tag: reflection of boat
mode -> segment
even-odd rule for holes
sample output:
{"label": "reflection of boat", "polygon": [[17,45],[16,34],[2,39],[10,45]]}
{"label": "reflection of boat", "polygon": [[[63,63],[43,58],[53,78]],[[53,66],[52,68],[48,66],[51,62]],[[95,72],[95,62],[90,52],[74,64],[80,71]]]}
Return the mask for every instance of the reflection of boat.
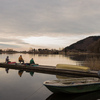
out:
{"label": "reflection of boat", "polygon": [[18,73],[20,77],[21,77],[24,71],[23,70],[19,70]]}
{"label": "reflection of boat", "polygon": [[48,80],[50,81],[45,81],[43,84],[51,91],[55,93],[63,92],[64,93],[80,93],[89,92],[93,91],[100,90],[100,80],[97,78],[90,77],[88,78],[72,78],[64,80],[50,80],[52,81]]}
{"label": "reflection of boat", "polygon": [[85,66],[72,65],[66,64],[57,64],[56,67],[58,69],[62,69],[73,70],[82,71],[89,72],[90,70],[90,68]]}
{"label": "reflection of boat", "polygon": [[64,76],[56,75],[56,78],[59,79],[69,79],[71,77]]}
{"label": "reflection of boat", "polygon": [[46,100],[99,100],[100,98],[100,91],[97,91],[93,92],[86,93],[78,94],[64,94],[66,93],[55,94],[55,93],[49,96]]}

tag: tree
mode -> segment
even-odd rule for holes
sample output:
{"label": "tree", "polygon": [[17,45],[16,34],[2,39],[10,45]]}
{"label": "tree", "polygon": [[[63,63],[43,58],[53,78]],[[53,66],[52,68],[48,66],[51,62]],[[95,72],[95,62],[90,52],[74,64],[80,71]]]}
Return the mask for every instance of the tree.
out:
{"label": "tree", "polygon": [[2,52],[2,49],[0,49],[0,52]]}
{"label": "tree", "polygon": [[29,52],[33,52],[34,50],[31,46],[29,49]]}
{"label": "tree", "polygon": [[89,50],[92,52],[96,53],[100,53],[100,38],[99,40],[95,42],[91,45],[90,44]]}

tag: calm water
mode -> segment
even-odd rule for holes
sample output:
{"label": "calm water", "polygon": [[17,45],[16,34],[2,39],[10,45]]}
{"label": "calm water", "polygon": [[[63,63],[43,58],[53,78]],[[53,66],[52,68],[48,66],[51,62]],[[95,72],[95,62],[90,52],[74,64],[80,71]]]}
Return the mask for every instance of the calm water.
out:
{"label": "calm water", "polygon": [[[94,92],[86,94],[81,94],[74,95],[60,94],[61,95],[54,94],[48,90],[44,85],[43,87],[43,82],[47,80],[50,80],[59,79],[59,76],[47,74],[39,73],[33,72],[35,73],[31,73],[24,71],[24,72],[17,70],[10,70],[12,69],[7,70],[4,68],[0,68],[0,100],[100,100],[97,98],[100,98],[100,91],[96,92]],[[25,54],[21,54],[23,57],[25,61],[25,62],[29,62],[29,61],[33,56],[35,63],[42,65],[48,65],[57,66],[55,65],[59,63],[66,64],[72,64],[77,65],[81,63],[84,59],[85,58],[79,60],[74,58],[76,57],[74,56],[56,55],[39,55]],[[0,62],[4,62],[7,55],[9,56],[11,61],[14,61],[18,62],[18,58],[20,54],[0,54]],[[95,98],[94,96],[95,94]]]}

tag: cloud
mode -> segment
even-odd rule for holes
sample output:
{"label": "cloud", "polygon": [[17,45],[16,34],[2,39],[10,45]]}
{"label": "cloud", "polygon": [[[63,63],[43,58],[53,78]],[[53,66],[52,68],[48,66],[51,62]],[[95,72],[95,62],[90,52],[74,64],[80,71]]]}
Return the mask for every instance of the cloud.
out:
{"label": "cloud", "polygon": [[32,45],[36,45],[35,44],[39,47],[41,47],[41,44],[43,49],[43,47],[48,48],[57,48],[58,49],[60,47],[64,47],[65,43],[66,43],[66,39],[61,37],[49,37],[45,36],[42,36],[38,37],[30,37],[23,39],[23,41]]}
{"label": "cloud", "polygon": [[27,0],[20,0],[22,1],[16,0],[12,0],[6,1],[8,0],[2,0],[4,1],[0,1],[0,9],[1,7],[0,14],[0,21],[1,27],[0,31],[5,34],[11,34],[19,36],[29,36],[34,35],[32,36],[44,35],[51,35],[58,34],[58,35],[62,33],[63,34],[82,34],[86,33],[88,34],[96,32],[100,32],[100,28],[99,27],[100,23],[98,22],[100,19],[100,13],[99,11],[100,7],[99,5],[100,1],[96,0],[86,0],[88,1],[80,0],[82,1],[76,0],[60,0],[56,1],[52,0],[31,0],[27,2]]}
{"label": "cloud", "polygon": [[4,38],[3,36],[1,39],[0,37],[0,42],[5,43],[9,43],[22,44],[29,44],[27,43],[26,43],[19,38],[19,39],[16,37],[17,38],[13,37],[6,37]]}
{"label": "cloud", "polygon": [[[64,38],[65,40],[66,46],[71,43],[77,40],[75,39],[76,35],[78,40],[88,36],[95,35],[99,35],[100,33],[100,27],[99,29],[100,23],[100,1],[98,0],[86,0],[88,1],[80,0],[82,1],[76,0],[32,0],[29,1],[25,0],[0,0],[0,41],[18,44],[22,44],[31,45],[28,43],[23,41],[23,38],[36,37],[45,36],[53,38],[54,37],[58,37],[62,42],[62,38]],[[67,45],[66,40],[67,39],[69,40]],[[55,47],[58,45],[62,46],[60,45],[62,44],[56,44]],[[13,38],[8,38],[8,37],[12,37]],[[52,43],[50,44],[53,44],[53,42],[51,41]],[[34,44],[35,46],[37,45],[35,44]],[[63,37],[66,37],[66,39],[65,38]]]}
{"label": "cloud", "polygon": [[12,45],[0,43],[0,48],[20,48],[22,46]]}
{"label": "cloud", "polygon": [[23,48],[21,47],[25,48],[25,46],[29,47],[31,45],[28,43],[26,43],[19,38],[19,40],[16,36],[16,38],[12,37],[3,37],[1,38],[0,39],[0,48],[3,49],[10,48],[20,50]]}

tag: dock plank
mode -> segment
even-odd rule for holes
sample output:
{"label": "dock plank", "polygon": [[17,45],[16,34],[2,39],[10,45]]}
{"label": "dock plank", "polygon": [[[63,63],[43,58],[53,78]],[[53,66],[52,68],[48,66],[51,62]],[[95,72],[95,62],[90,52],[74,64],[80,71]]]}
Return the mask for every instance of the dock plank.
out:
{"label": "dock plank", "polygon": [[24,66],[20,65],[12,65],[8,64],[0,63],[0,67],[5,68],[13,69],[18,70],[29,71],[33,72],[37,72],[51,74],[57,75],[70,76],[85,77],[95,77],[99,78],[98,73],[97,71],[84,72],[82,71],[69,70],[63,69],[57,69],[55,68],[57,67],[53,66],[39,65],[35,67],[31,66],[26,66],[22,65]]}

